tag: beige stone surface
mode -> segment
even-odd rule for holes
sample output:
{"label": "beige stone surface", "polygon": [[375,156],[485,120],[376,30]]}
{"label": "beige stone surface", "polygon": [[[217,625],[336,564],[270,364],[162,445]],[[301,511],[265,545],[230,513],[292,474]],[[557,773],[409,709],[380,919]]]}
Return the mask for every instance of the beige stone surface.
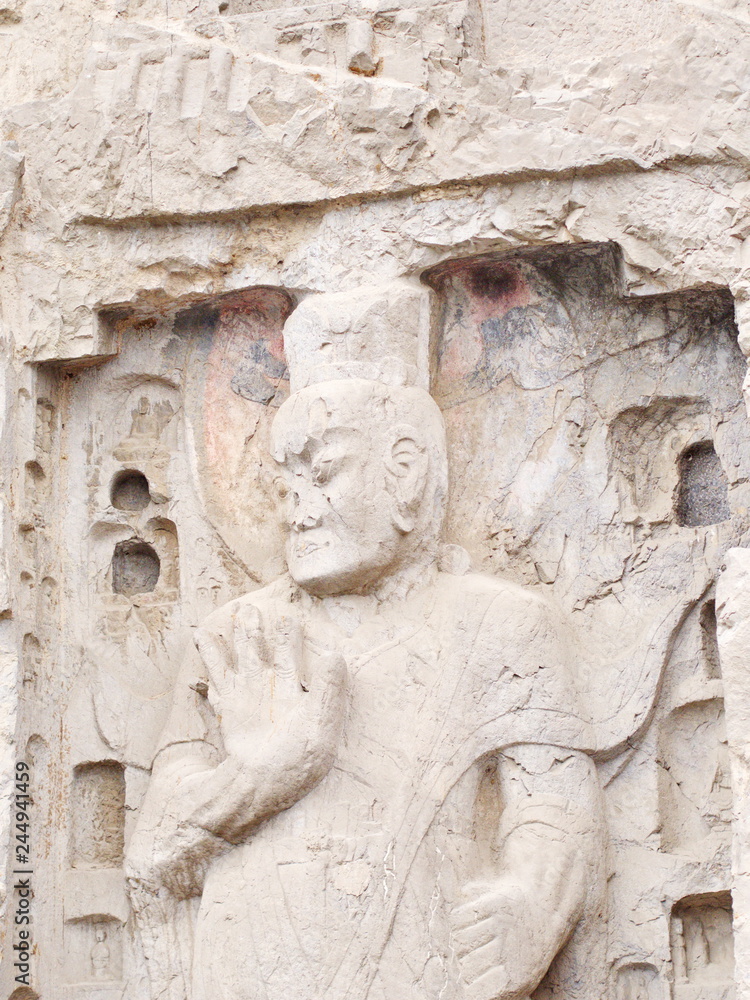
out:
{"label": "beige stone surface", "polygon": [[750,1000],[748,849],[750,431],[746,357],[750,356],[750,16],[743,0],[338,1],[304,6],[269,0],[10,1],[0,5],[0,536],[0,891],[0,994],[15,1000]]}

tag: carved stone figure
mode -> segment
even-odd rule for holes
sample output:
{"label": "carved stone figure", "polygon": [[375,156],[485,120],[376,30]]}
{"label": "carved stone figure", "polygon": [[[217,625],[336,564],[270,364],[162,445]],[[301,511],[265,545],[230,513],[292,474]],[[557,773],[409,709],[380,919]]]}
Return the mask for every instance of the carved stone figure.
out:
{"label": "carved stone figure", "polygon": [[750,103],[747,98],[750,11],[747,0],[439,0],[312,3],[284,0],[67,0],[0,0],[0,535],[0,1000],[750,1000]]}
{"label": "carved stone figure", "polygon": [[[533,592],[502,580],[460,572],[460,558],[445,572],[439,542],[447,486],[447,460],[442,414],[424,387],[396,383],[397,362],[371,366],[351,359],[356,334],[349,335],[342,363],[316,365],[316,346],[326,341],[326,316],[335,327],[335,295],[294,313],[286,330],[293,391],[274,419],[272,445],[287,528],[287,576],[212,613],[196,633],[128,856],[131,893],[149,963],[153,996],[282,1000],[394,1000],[519,1000],[532,994],[575,929],[597,920],[602,893],[599,792],[593,762],[582,750],[592,744],[567,667],[568,643],[553,609]],[[375,323],[383,303],[372,302],[362,324]]]}
{"label": "carved stone figure", "polygon": [[95,943],[92,948],[90,957],[93,971],[93,977],[98,980],[110,978],[110,950],[107,944],[107,933],[106,928],[101,925],[97,925],[95,929]]}

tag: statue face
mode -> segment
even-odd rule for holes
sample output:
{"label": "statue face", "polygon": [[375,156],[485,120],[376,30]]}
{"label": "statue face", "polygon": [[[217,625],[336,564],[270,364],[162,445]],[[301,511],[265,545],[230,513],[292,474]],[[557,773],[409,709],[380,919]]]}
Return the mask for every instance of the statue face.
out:
{"label": "statue face", "polygon": [[273,425],[274,455],[280,467],[279,491],[284,500],[288,531],[286,549],[288,568],[295,582],[316,596],[364,592],[397,566],[405,535],[396,525],[394,497],[388,487],[384,435],[378,427],[345,415],[324,402],[313,386],[289,399],[281,408]]}

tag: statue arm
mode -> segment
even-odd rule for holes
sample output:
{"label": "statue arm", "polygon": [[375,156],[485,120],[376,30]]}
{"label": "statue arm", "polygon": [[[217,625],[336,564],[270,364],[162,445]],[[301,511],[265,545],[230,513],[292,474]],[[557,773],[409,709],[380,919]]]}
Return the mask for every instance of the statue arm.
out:
{"label": "statue arm", "polygon": [[511,747],[499,756],[497,768],[503,812],[495,850],[492,876],[465,889],[468,900],[453,911],[455,945],[469,1000],[521,1000],[532,993],[581,918],[589,891],[597,881],[601,850],[599,790],[592,760],[579,752],[543,744]]}
{"label": "statue arm", "polygon": [[125,863],[133,905],[137,911],[163,888],[178,900],[201,894],[206,869],[213,860],[230,848],[228,843],[187,821],[193,796],[216,771],[216,752],[209,744],[197,741],[172,744],[160,752],[155,762],[149,786],[139,811],[138,821],[128,846]]}
{"label": "statue arm", "polygon": [[[198,652],[192,651],[183,670],[163,749],[156,759],[151,780],[128,851],[127,868],[132,885],[152,894],[164,886],[177,899],[201,893],[206,870],[211,862],[245,837],[262,821],[292,805],[326,775],[335,755],[344,712],[345,669],[339,656],[320,654],[308,665],[306,690],[293,678],[294,699],[284,712],[272,710],[265,726],[258,718],[258,672],[228,656],[226,647],[209,632],[199,630]],[[278,690],[283,685],[272,682],[269,688]]]}
{"label": "statue arm", "polygon": [[240,843],[262,821],[290,807],[308,792],[328,773],[336,754],[344,716],[345,674],[343,660],[334,654],[319,656],[315,670],[308,670],[307,690],[299,686],[295,705],[284,714],[263,725],[239,727],[226,741],[227,757],[215,770],[202,776],[193,786],[185,805],[186,823],[232,844]]}

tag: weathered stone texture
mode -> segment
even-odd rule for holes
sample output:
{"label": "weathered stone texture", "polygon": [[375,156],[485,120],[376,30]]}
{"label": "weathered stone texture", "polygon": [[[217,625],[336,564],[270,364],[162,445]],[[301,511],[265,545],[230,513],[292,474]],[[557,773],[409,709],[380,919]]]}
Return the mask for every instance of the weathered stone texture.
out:
{"label": "weathered stone texture", "polygon": [[[750,351],[750,20],[744,0],[579,0],[328,3],[298,6],[272,0],[79,0],[59,8],[44,0],[0,1],[0,538],[0,846],[0,994],[16,1000],[750,1000],[750,890],[747,886],[750,455],[747,361]],[[29,809],[33,897],[24,887],[22,821]],[[29,766],[32,802],[17,798],[15,762]]]}

